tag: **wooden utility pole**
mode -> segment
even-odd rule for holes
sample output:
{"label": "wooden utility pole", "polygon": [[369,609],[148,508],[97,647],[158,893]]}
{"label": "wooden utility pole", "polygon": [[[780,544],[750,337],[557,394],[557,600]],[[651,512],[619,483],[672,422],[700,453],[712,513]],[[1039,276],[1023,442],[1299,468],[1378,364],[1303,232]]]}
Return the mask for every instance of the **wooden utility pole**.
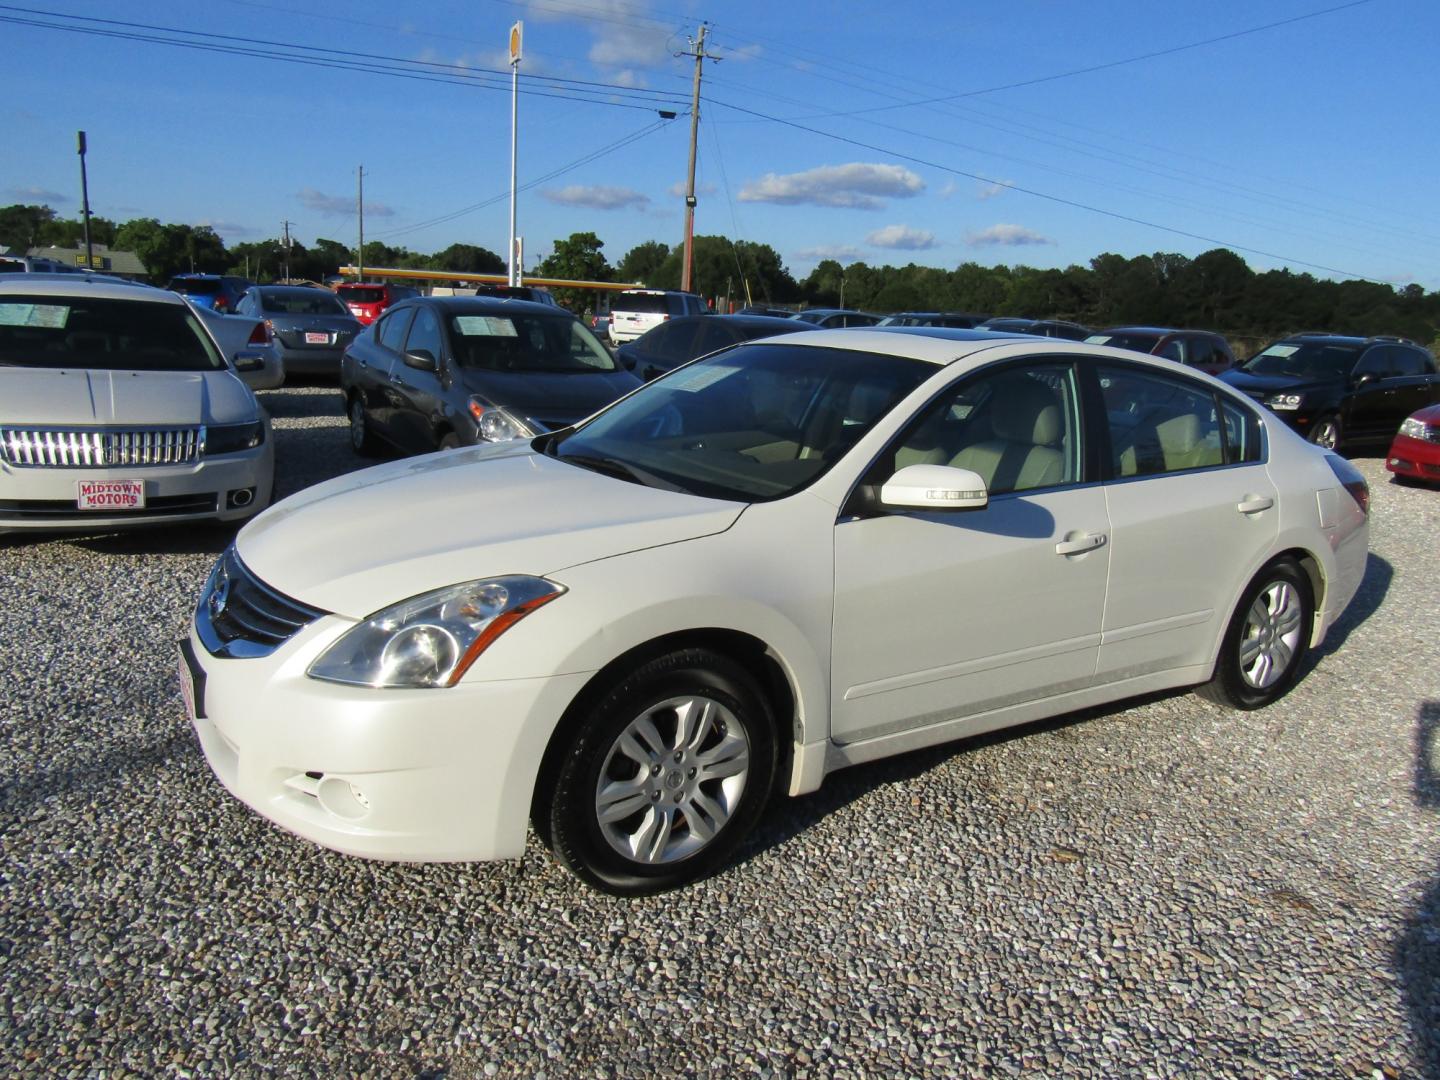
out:
{"label": "wooden utility pole", "polygon": [[704,47],[708,26],[702,22],[699,31],[698,41],[691,40],[692,51],[685,51],[677,55],[694,56],[695,62],[692,102],[692,113],[686,193],[685,197],[686,211],[681,286],[682,291],[691,291],[695,197],[695,178],[700,100],[701,75],[705,58],[718,62],[720,57],[706,55]]}

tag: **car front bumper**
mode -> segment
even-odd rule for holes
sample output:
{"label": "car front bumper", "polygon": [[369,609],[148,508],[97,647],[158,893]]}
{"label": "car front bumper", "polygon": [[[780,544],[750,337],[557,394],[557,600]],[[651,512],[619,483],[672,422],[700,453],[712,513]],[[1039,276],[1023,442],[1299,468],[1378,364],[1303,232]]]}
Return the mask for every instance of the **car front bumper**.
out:
{"label": "car front bumper", "polygon": [[1419,439],[1406,435],[1396,435],[1386,457],[1386,468],[1393,473],[1440,484],[1440,443]]}
{"label": "car front bumper", "polygon": [[590,676],[581,673],[543,678],[461,683],[448,689],[401,690],[346,686],[307,677],[309,663],[353,623],[326,615],[267,657],[234,659],[210,655],[194,629],[182,651],[180,679],[193,678],[195,710],[190,717],[208,762],[227,790],[258,813],[301,837],[343,853],[376,859],[414,861],[477,861],[519,857],[523,853],[534,788],[547,743],[560,717]]}
{"label": "car front bumper", "polygon": [[[91,531],[127,527],[210,520],[227,521],[246,519],[270,503],[273,481],[273,442],[267,425],[266,441],[254,450],[201,459],[194,463],[174,466],[39,468],[0,463],[0,533],[24,531]],[[83,480],[136,480],[144,481],[146,507],[124,511],[80,510],[76,507],[77,483]],[[242,497],[235,493],[249,491],[248,501],[236,506]]]}

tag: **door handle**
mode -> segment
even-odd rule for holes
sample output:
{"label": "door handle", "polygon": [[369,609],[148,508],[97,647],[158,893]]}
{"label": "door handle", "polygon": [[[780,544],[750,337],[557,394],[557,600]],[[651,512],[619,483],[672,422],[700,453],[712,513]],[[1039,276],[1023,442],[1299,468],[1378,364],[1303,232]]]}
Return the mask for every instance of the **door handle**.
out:
{"label": "door handle", "polygon": [[1274,506],[1274,499],[1267,496],[1246,495],[1236,506],[1238,512],[1249,515],[1260,513]]}
{"label": "door handle", "polygon": [[1106,544],[1108,537],[1102,533],[1083,535],[1075,539],[1066,540],[1056,544],[1055,549],[1057,554],[1067,556],[1081,554],[1098,548]]}

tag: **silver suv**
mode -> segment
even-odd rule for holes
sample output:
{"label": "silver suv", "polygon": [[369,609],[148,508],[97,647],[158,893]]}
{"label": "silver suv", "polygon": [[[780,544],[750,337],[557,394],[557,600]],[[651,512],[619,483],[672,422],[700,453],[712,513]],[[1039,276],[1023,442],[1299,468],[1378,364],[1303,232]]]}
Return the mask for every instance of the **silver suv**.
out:
{"label": "silver suv", "polygon": [[707,314],[709,310],[703,298],[696,294],[678,291],[639,289],[622,291],[612,301],[608,333],[610,344],[617,345],[636,339],[654,327],[672,318],[689,315]]}

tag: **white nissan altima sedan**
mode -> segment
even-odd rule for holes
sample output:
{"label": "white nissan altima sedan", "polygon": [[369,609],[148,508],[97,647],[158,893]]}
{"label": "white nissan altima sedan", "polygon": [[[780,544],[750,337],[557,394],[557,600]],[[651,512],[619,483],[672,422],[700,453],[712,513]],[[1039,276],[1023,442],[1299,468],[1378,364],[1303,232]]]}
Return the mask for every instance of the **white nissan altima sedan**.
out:
{"label": "white nissan altima sedan", "polygon": [[1193,685],[1235,708],[1260,708],[1283,694],[1357,589],[1366,565],[1368,490],[1360,474],[1224,384],[1159,358],[1082,344],[963,330],[817,331],[740,345],[673,371],[576,426],[536,438],[394,462],[321,484],[280,502],[245,528],[211,573],[181,653],[180,677],[203,750],[223,784],[257,811],[307,839],[355,855],[404,860],[483,860],[520,856],[531,822],[560,860],[591,885],[625,895],[667,889],[715,870],[755,824],[772,791],[806,794],[843,766],[1152,691]]}

